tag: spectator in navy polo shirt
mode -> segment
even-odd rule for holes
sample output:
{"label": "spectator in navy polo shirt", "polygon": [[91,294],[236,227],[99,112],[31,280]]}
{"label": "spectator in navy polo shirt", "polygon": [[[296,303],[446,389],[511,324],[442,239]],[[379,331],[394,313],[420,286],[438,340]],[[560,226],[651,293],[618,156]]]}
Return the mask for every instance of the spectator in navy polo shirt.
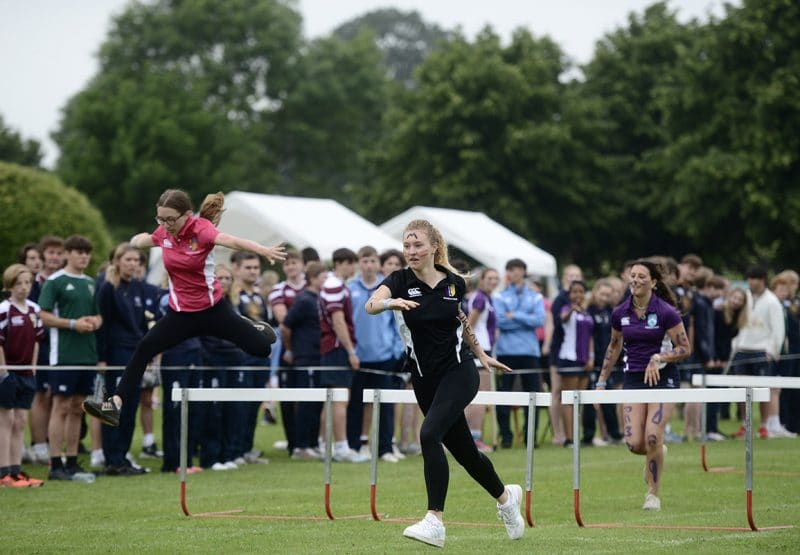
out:
{"label": "spectator in navy polo shirt", "polygon": [[[293,370],[293,387],[310,388],[315,386],[315,372],[307,367],[320,366],[320,337],[319,292],[327,276],[324,266],[320,263],[312,261],[305,266],[306,287],[297,295],[280,328],[284,346],[283,361],[290,366],[296,366]],[[295,428],[295,437],[290,441],[293,445],[292,460],[311,460],[320,458],[320,453],[315,449],[318,445],[318,437],[322,404],[317,402],[297,402],[294,416]]]}
{"label": "spectator in navy polo shirt", "polygon": [[[596,388],[603,391],[615,364],[624,348],[624,389],[679,388],[679,378],[676,366],[667,365],[684,359],[691,354],[691,347],[672,292],[663,280],[663,269],[651,260],[639,260],[632,265],[630,273],[630,297],[612,312],[612,333]],[[625,442],[631,452],[647,456],[644,471],[648,489],[642,509],[660,511],[659,487],[663,477],[666,448],[664,441],[665,426],[669,421],[674,403],[649,403],[645,404],[627,404],[623,406]],[[674,347],[665,352],[662,348],[667,337]]]}
{"label": "spectator in navy polo shirt", "polygon": [[[360,368],[360,360],[357,354],[353,318],[352,298],[345,282],[354,276],[357,256],[351,249],[341,248],[334,251],[333,256],[334,270],[328,274],[320,294],[320,321],[321,335],[320,358],[321,366],[334,367],[336,370],[323,370],[317,378],[317,383],[322,387],[350,387],[352,383],[353,371]],[[347,439],[347,402],[333,402],[333,432],[335,443],[333,450],[333,460],[351,462],[366,462],[370,458],[360,454],[349,447]]]}

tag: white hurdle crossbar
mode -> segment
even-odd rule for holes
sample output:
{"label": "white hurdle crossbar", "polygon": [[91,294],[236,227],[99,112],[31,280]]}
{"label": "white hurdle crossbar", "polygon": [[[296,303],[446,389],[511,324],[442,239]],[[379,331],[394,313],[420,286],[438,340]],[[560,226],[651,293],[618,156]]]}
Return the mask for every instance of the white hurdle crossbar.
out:
{"label": "white hurdle crossbar", "polygon": [[[525,509],[527,522],[530,527],[534,526],[531,511],[531,495],[533,484],[533,460],[536,407],[550,407],[551,397],[550,393],[524,392],[513,392],[479,391],[470,404],[479,405],[528,406],[527,446],[526,451],[526,496]],[[384,403],[417,404],[416,396],[412,390],[382,389],[364,389],[363,394],[363,403],[373,403],[371,426],[370,443],[372,447],[370,500],[370,506],[373,519],[377,521],[381,520],[380,516],[377,511],[377,480],[380,406]]]}
{"label": "white hurdle crossbar", "polygon": [[186,516],[192,516],[188,509],[186,498],[186,482],[188,459],[188,403],[192,401],[210,401],[225,402],[244,401],[248,402],[273,401],[324,402],[326,414],[325,447],[325,510],[329,519],[334,520],[330,504],[332,443],[332,401],[347,402],[349,399],[349,390],[345,388],[288,388],[284,389],[272,388],[172,388],[172,401],[181,401],[180,454],[180,475],[181,485],[180,494],[181,508]]}
{"label": "white hurdle crossbar", "polygon": [[578,526],[585,527],[580,512],[580,440],[578,442],[580,421],[580,404],[616,404],[620,403],[631,404],[654,403],[699,402],[745,402],[746,406],[746,446],[745,450],[746,468],[745,475],[747,516],[751,531],[757,531],[752,512],[752,402],[768,401],[770,397],[769,389],[748,387],[733,389],[695,389],[597,390],[583,391],[571,390],[563,391],[561,399],[563,405],[573,405],[573,481],[575,518]]}

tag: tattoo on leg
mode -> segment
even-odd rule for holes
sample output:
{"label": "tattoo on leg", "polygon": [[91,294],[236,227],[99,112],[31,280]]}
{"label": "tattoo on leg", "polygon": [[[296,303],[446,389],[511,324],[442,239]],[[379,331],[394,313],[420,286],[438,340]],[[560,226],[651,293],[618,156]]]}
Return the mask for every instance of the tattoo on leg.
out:
{"label": "tattoo on leg", "polygon": [[625,426],[625,431],[624,433],[625,437],[632,437],[632,426]]}
{"label": "tattoo on leg", "polygon": [[658,469],[657,464],[655,460],[650,460],[648,464],[649,468],[651,474],[653,479],[653,483],[656,484],[658,483]]}
{"label": "tattoo on leg", "polygon": [[652,434],[647,436],[647,443],[649,447],[653,447],[657,446],[658,441],[656,435]]}
{"label": "tattoo on leg", "polygon": [[661,423],[663,419],[663,410],[664,406],[663,403],[659,403],[659,407],[657,411],[653,414],[651,421],[654,424],[661,424]]}

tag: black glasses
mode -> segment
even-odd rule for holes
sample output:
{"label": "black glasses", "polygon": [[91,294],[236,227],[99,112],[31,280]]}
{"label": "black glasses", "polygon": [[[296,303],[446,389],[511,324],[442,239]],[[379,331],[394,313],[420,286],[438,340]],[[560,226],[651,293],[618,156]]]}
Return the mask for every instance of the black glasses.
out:
{"label": "black glasses", "polygon": [[163,218],[156,216],[155,221],[160,225],[166,225],[170,226],[174,225],[181,216],[171,216]]}

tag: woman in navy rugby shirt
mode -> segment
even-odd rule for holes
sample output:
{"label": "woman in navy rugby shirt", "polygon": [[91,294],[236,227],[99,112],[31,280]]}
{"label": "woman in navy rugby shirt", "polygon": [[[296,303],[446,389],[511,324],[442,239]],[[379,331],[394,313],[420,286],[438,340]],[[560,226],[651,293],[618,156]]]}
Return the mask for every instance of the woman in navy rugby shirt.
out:
{"label": "woman in navy rugby shirt", "polygon": [[479,375],[469,350],[479,359],[484,368],[496,368],[506,372],[512,371],[484,352],[460,307],[466,288],[464,279],[453,271],[448,259],[446,243],[438,230],[426,220],[413,220],[403,232],[403,252],[409,267],[395,272],[385,279],[364,307],[369,314],[377,314],[386,310],[394,310],[408,351],[412,368],[412,383],[418,403],[425,416],[420,432],[429,511],[420,522],[405,529],[404,536],[440,547],[444,545],[445,531],[442,519],[449,478],[449,468],[442,444],[479,484],[497,500],[497,507],[511,539],[518,539],[524,533],[524,521],[520,513],[521,487],[517,485],[504,486],[487,457],[476,448],[463,412],[478,391]]}
{"label": "woman in navy rugby shirt", "polygon": [[[606,388],[607,380],[623,348],[625,352],[623,359],[624,389],[667,388],[679,388],[679,375],[675,365],[667,366],[674,371],[661,373],[666,364],[683,360],[691,354],[691,347],[680,315],[675,306],[675,299],[669,287],[663,282],[661,268],[650,260],[639,260],[632,265],[630,271],[630,296],[612,312],[612,333],[600,376],[596,384],[598,391]],[[663,442],[665,426],[669,421],[673,407],[672,403],[650,403],[646,404],[627,404],[623,406],[625,442],[632,453],[646,456],[645,475],[648,489],[643,510],[660,510],[659,486],[663,476],[665,447]]]}
{"label": "woman in navy rugby shirt", "polygon": [[90,400],[84,401],[84,410],[109,425],[118,425],[121,405],[133,395],[138,395],[141,379],[147,364],[154,356],[192,337],[211,335],[233,341],[249,354],[267,357],[270,351],[270,345],[276,338],[274,331],[265,323],[254,323],[240,316],[229,304],[221,303],[223,292],[215,274],[214,247],[220,245],[235,250],[248,250],[266,258],[271,262],[285,259],[285,250],[283,246],[266,247],[255,242],[219,232],[216,226],[223,211],[223,193],[207,195],[197,216],[193,215],[191,199],[183,190],[171,189],[163,193],[157,203],[156,230],[152,233],[141,233],[133,237],[130,244],[141,249],[157,246],[162,247],[162,258],[169,277],[169,311],[142,339],[129,362],[113,397],[101,403]]}

